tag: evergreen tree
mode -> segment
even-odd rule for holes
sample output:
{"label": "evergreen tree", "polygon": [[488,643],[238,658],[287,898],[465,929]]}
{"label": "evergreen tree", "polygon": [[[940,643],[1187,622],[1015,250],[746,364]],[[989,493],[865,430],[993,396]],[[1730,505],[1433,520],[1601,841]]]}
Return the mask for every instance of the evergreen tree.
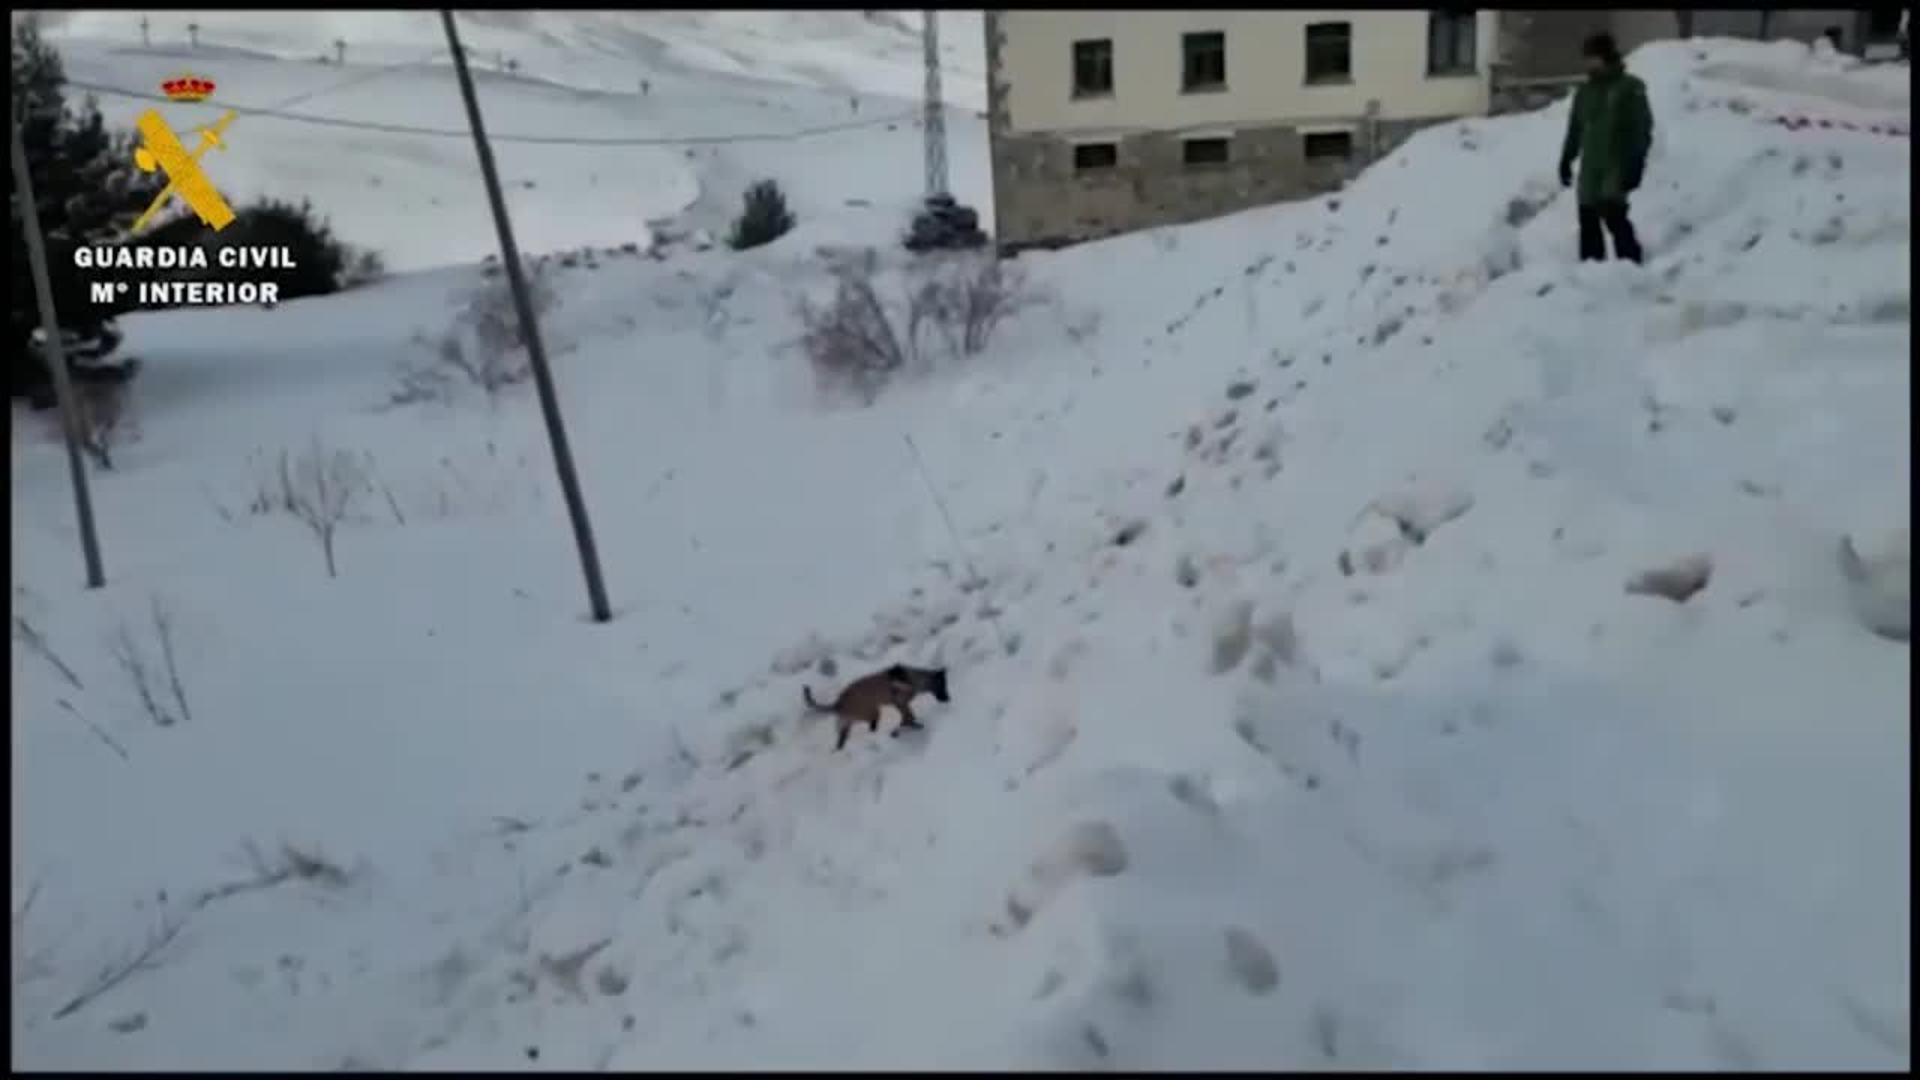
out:
{"label": "evergreen tree", "polygon": [[756,182],[747,189],[743,197],[743,212],[735,222],[728,240],[729,245],[736,250],[745,250],[769,243],[793,229],[795,220],[777,183],[770,179]]}
{"label": "evergreen tree", "polygon": [[[93,306],[72,260],[75,247],[117,240],[166,185],[164,176],[139,172],[132,163],[135,136],[108,129],[94,99],[89,96],[77,110],[67,107],[64,67],[56,50],[43,39],[36,21],[30,18],[13,25],[10,84],[47,251],[54,301],[63,329],[93,334],[114,311]],[[17,360],[12,373],[14,386],[47,379],[27,345],[40,320],[30,267],[20,203],[10,167],[7,172],[12,277],[8,328],[16,357],[24,357],[33,367],[23,372]]]}
{"label": "evergreen tree", "polygon": [[283,300],[338,292],[347,257],[346,247],[333,235],[329,222],[317,214],[306,199],[298,204],[266,197],[238,209],[234,223],[209,242],[210,246],[285,247],[297,265],[292,269],[238,269],[224,275],[232,280],[273,281],[279,285],[278,296]]}

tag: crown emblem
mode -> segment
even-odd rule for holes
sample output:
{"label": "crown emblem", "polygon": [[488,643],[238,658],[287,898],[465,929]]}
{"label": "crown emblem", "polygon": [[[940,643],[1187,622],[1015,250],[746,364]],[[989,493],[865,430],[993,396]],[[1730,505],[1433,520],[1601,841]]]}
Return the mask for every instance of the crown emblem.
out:
{"label": "crown emblem", "polygon": [[190,74],[184,74],[167,80],[161,84],[162,91],[171,100],[190,103],[195,103],[205,100],[215,91],[216,84],[212,79]]}

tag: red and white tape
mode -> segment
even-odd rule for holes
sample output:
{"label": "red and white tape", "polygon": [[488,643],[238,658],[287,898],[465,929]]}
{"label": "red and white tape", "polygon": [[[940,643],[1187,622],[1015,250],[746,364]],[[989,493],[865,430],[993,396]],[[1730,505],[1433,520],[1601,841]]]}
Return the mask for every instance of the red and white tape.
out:
{"label": "red and white tape", "polygon": [[1810,117],[1803,115],[1775,115],[1769,117],[1756,115],[1756,119],[1795,131],[1806,130],[1836,130],[1875,135],[1892,138],[1911,138],[1910,126],[1897,123],[1865,124],[1822,117]]}

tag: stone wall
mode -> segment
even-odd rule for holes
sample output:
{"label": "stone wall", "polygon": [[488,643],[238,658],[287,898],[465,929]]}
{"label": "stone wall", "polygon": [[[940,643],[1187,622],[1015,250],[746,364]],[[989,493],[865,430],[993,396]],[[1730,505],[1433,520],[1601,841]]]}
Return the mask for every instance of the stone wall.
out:
{"label": "stone wall", "polygon": [[1309,160],[1301,131],[1286,125],[1235,128],[1231,133],[1228,164],[1188,166],[1183,162],[1183,133],[1149,132],[1118,138],[1116,165],[1096,171],[1076,172],[1073,162],[1074,141],[1060,135],[992,133],[997,240],[1003,253],[1034,247],[1055,247],[1145,228],[1186,223],[1257,206],[1335,191],[1370,160],[1370,142],[1377,141],[1377,153],[1383,157],[1418,129],[1450,118],[1370,123],[1363,118],[1354,120],[1354,157],[1346,160]]}
{"label": "stone wall", "polygon": [[1570,93],[1579,85],[1585,76],[1564,76],[1562,77],[1523,79],[1495,78],[1491,89],[1489,115],[1502,115],[1544,108]]}

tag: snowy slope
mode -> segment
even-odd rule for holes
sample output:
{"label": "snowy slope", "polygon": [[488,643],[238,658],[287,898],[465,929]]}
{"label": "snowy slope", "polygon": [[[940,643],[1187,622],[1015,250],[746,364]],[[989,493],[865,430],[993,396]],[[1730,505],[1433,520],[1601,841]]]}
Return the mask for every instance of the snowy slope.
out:
{"label": "snowy slope", "polygon": [[[140,436],[96,488],[111,585],[82,591],[61,454],[39,426],[15,425],[15,603],[46,648],[15,643],[15,1048],[20,1067],[1847,1067],[1910,1066],[1909,651],[1862,628],[1835,555],[1842,535],[1875,554],[1905,535],[1910,484],[1910,147],[1902,88],[1796,46],[1717,43],[1637,52],[1661,127],[1636,219],[1653,255],[1645,269],[1572,263],[1572,206],[1551,175],[1565,108],[1426,131],[1337,196],[1020,260],[1051,300],[1016,317],[974,363],[894,386],[867,410],[823,404],[795,352],[794,293],[825,288],[818,246],[878,228],[853,212],[765,248],[562,269],[560,389],[619,617],[590,625],[531,394],[393,409],[394,367],[420,354],[475,271],[453,267],[271,312],[172,313],[127,321],[141,355]],[[366,455],[383,493],[341,535],[336,580],[297,523],[249,511],[278,452],[318,436]],[[857,733],[841,755],[798,698],[891,660],[947,664],[955,702],[918,709],[929,731],[899,739]],[[154,601],[170,614],[191,719],[151,724],[111,646],[123,625],[152,653]],[[1712,558],[1710,583],[1683,605],[1628,591],[1631,577],[1699,553]],[[322,853],[339,868],[265,886],[237,854],[246,842]],[[142,969],[62,1017],[61,1008],[152,940],[162,943]],[[1794,130],[1773,116],[1845,122]]]}
{"label": "snowy slope", "polygon": [[[881,12],[689,12],[629,13],[505,12],[462,15],[463,40],[474,56],[483,106],[523,248],[534,253],[648,240],[647,222],[693,208],[692,225],[718,231],[738,212],[741,190],[764,175],[779,179],[806,220],[840,215],[850,201],[887,201],[903,218],[923,161],[917,125],[922,69],[917,15]],[[496,247],[438,15],[432,12],[152,13],[144,47],[137,12],[69,12],[42,16],[76,83],[94,88],[108,121],[125,126],[156,102],[108,91],[154,94],[161,81],[188,68],[216,80],[220,91],[200,107],[159,103],[175,127],[211,122],[227,106],[269,110],[237,120],[229,147],[209,167],[230,197],[308,196],[350,243],[381,248],[392,270],[470,263]],[[978,12],[942,14],[955,193],[983,208],[988,201]],[[330,63],[334,40],[347,41],[346,64]],[[199,48],[189,48],[188,23],[197,23]]]}

